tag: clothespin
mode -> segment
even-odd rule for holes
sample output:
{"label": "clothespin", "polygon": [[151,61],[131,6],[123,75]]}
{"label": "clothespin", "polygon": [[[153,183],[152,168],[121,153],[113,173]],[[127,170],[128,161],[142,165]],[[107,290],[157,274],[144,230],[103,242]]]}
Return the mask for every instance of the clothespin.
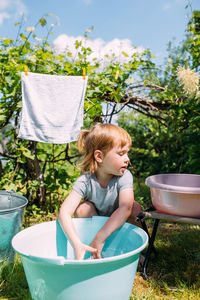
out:
{"label": "clothespin", "polygon": [[27,65],[24,65],[24,71],[26,76],[28,76],[28,69]]}
{"label": "clothespin", "polygon": [[117,70],[116,73],[115,77],[115,81],[117,81],[119,74],[119,70]]}
{"label": "clothespin", "polygon": [[86,70],[84,66],[83,71],[83,78],[85,81],[86,75]]}

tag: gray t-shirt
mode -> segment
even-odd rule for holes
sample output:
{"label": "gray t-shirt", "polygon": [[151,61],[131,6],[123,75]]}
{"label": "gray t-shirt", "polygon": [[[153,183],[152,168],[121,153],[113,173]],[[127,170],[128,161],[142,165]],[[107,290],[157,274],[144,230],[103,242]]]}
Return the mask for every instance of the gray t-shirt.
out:
{"label": "gray t-shirt", "polygon": [[126,170],[122,176],[113,176],[106,188],[102,188],[98,182],[95,174],[92,175],[88,174],[84,174],[80,176],[74,184],[73,189],[81,195],[86,200],[92,202],[95,206],[99,215],[105,216],[109,216],[118,208],[119,204],[119,191],[128,188],[133,188],[133,177],[130,171]]}

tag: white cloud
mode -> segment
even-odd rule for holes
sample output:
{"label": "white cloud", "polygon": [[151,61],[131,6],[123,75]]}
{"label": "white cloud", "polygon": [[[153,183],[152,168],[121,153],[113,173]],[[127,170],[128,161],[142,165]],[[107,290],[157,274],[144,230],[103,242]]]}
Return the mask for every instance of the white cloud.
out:
{"label": "white cloud", "polygon": [[164,11],[168,11],[171,7],[171,4],[169,3],[165,3],[162,8],[163,8]]}
{"label": "white cloud", "polygon": [[10,15],[8,13],[4,12],[1,13],[0,11],[0,25],[3,24],[3,23],[5,19],[9,19],[10,17]]}
{"label": "white cloud", "polygon": [[184,5],[185,7],[185,0],[169,0],[165,2],[162,6],[162,10],[166,11],[170,11],[169,10],[174,8],[174,6],[179,5],[177,6],[182,5],[180,6]]}
{"label": "white cloud", "polygon": [[22,0],[11,0],[16,10],[16,13],[20,14],[24,13],[25,14],[27,13],[27,9],[25,5]]}
{"label": "white cloud", "polygon": [[10,4],[10,0],[0,0],[0,9],[1,11],[6,9]]}
{"label": "white cloud", "polygon": [[92,4],[92,1],[94,0],[83,0],[84,4],[88,5]]}
{"label": "white cloud", "polygon": [[19,15],[23,13],[25,14],[27,13],[27,9],[22,0],[0,0],[0,25],[3,24],[4,20],[12,17],[12,18],[16,19],[15,18],[19,17]]}
{"label": "white cloud", "polygon": [[[85,39],[80,36],[75,37],[66,35],[67,34],[62,34],[55,39],[53,43],[54,46],[58,52],[69,52],[72,54],[72,58],[76,60],[77,50],[75,47],[75,41],[82,41],[82,45],[87,48],[87,47],[91,48],[92,52],[89,59],[91,63],[94,59],[101,60],[105,60],[105,55],[115,55],[118,60],[124,62],[129,61],[134,53],[142,53],[145,49],[142,47],[136,47],[138,48],[133,47],[131,41],[128,39],[113,39],[112,41],[106,42],[100,38],[94,39],[95,40]],[[126,53],[126,55],[123,55],[122,51]]]}
{"label": "white cloud", "polygon": [[[184,4],[184,6],[186,1],[184,0],[176,0],[175,2],[178,4],[182,4],[180,5]],[[189,1],[188,0],[188,2],[189,2]]]}

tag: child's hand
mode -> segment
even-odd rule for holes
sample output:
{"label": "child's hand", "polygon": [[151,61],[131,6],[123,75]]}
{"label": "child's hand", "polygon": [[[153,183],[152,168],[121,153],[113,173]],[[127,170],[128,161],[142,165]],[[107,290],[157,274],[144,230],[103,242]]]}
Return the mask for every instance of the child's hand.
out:
{"label": "child's hand", "polygon": [[82,244],[77,245],[79,246],[75,248],[76,255],[76,259],[79,260],[85,259],[84,258],[86,252],[90,252],[93,254],[91,255],[96,255],[97,251],[98,250],[92,247],[81,243]]}
{"label": "child's hand", "polygon": [[97,249],[97,251],[93,253],[92,254],[93,258],[96,259],[100,259],[101,257],[101,253],[104,246],[105,241],[102,241],[98,240],[97,235],[91,243],[90,246],[96,249]]}

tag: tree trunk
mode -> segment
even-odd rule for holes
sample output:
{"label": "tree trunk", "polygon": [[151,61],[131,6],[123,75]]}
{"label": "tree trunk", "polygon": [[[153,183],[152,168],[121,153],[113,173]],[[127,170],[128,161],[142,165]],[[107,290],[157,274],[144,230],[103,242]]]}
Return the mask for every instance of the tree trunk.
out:
{"label": "tree trunk", "polygon": [[40,184],[39,191],[39,201],[40,205],[43,205],[45,201],[46,195],[45,184],[44,180],[44,176],[40,166],[40,163],[37,156],[37,152],[36,148],[37,142],[31,142],[30,147],[35,156],[34,160],[27,158],[27,165],[26,163],[27,171],[26,169],[27,173],[28,177],[29,177],[33,180],[38,180]]}

